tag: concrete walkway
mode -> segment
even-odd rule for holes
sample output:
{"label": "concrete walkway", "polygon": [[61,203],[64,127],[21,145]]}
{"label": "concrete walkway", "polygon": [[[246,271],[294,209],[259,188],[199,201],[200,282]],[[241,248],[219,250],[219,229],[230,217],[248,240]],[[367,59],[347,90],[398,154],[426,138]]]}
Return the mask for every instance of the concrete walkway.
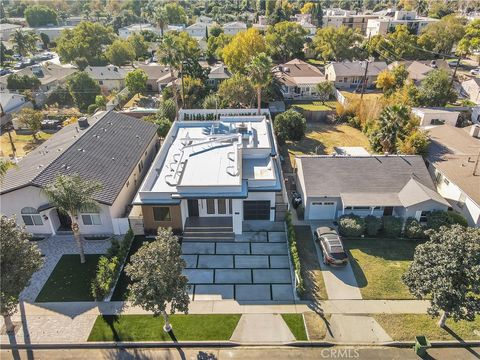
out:
{"label": "concrete walkway", "polygon": [[257,343],[261,344],[270,343],[286,343],[295,341],[295,338],[280,314],[243,314],[234,331],[230,340],[237,342],[248,344],[252,344]]}
{"label": "concrete walkway", "polygon": [[325,339],[327,341],[334,341],[340,343],[347,343],[370,344],[386,342],[392,341],[392,339],[378,323],[373,317],[368,316],[333,314],[330,319],[329,324],[329,330]]}
{"label": "concrete walkway", "polygon": [[[343,299],[363,299],[352,268],[350,263],[342,267],[329,266],[324,264],[321,250],[317,242],[315,242],[315,248],[323,277],[328,297],[330,300]],[[311,224],[312,236],[316,228],[316,224]]]}

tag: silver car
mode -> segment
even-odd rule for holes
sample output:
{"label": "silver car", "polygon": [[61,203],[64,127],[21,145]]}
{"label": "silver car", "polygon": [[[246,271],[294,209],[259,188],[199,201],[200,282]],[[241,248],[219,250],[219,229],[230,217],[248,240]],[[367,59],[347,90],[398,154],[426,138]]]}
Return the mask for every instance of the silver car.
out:
{"label": "silver car", "polygon": [[322,251],[323,259],[324,264],[329,265],[333,265],[342,266],[348,264],[348,256],[345,251],[341,240],[335,229],[328,227],[320,227],[315,230],[315,237],[318,242],[320,247]]}

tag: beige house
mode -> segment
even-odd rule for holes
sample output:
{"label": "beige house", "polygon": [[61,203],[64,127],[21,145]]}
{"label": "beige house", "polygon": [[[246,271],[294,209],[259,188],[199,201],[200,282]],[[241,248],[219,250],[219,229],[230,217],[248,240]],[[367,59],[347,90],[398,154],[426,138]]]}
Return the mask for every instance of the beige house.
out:
{"label": "beige house", "polygon": [[298,59],[294,59],[286,63],[278,65],[274,69],[274,74],[281,86],[280,87],[284,99],[305,100],[317,98],[316,85],[321,82],[325,81],[325,76],[318,68],[303,61]]}
{"label": "beige house", "polygon": [[109,65],[105,66],[87,66],[84,71],[93,79],[97,81],[101,88],[105,91],[110,91],[114,89],[119,90],[123,89],[125,86],[125,80],[127,73],[134,69],[127,67],[120,67],[113,65]]}
{"label": "beige house", "polygon": [[332,62],[325,67],[325,80],[333,82],[336,88],[345,89],[354,89],[360,86],[366,70],[367,70],[366,77],[366,87],[373,87],[377,79],[379,73],[387,68],[387,64],[383,61],[373,62],[368,62],[368,69],[366,69],[367,63],[358,61],[350,62]]}

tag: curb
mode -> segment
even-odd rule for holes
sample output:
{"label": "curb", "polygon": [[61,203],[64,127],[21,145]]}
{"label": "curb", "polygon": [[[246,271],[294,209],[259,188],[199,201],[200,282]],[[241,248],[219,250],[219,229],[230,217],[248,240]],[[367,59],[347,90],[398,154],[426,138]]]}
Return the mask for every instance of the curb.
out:
{"label": "curb", "polygon": [[[300,347],[320,347],[343,346],[355,346],[390,347],[407,348],[411,347],[415,345],[415,341],[395,341],[391,342],[369,343],[336,342],[330,341],[331,342],[317,341],[299,341],[283,344],[287,346]],[[461,342],[455,341],[430,341],[432,347],[439,348],[453,348],[476,347],[480,346],[480,341],[465,341]]]}

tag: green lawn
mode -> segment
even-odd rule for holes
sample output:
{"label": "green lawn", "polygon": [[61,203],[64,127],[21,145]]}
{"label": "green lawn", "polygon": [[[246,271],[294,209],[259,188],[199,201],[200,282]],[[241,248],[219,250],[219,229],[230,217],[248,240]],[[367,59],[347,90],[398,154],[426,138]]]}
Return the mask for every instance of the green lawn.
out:
{"label": "green lawn", "polygon": [[79,255],[75,254],[63,255],[59,261],[36,299],[36,302],[53,302],[86,301],[94,301],[91,291],[91,283],[96,274],[96,269],[98,261],[101,255],[85,255],[86,260],[85,264],[81,264]]}
{"label": "green lawn", "polygon": [[410,299],[414,298],[410,293],[408,289],[403,283],[401,279],[402,274],[406,271],[413,258],[415,248],[419,243],[414,241],[404,240],[397,240],[385,238],[374,238],[372,239],[345,239],[344,243],[350,254],[351,264],[355,274],[356,279],[364,299]]}
{"label": "green lawn", "polygon": [[[130,282],[129,278],[126,274],[124,269],[120,275],[120,276],[111,299],[113,301],[123,301],[127,299],[128,295],[128,286]],[[147,239],[143,236],[136,236],[132,243],[129,253],[126,260],[126,264],[130,262],[131,256],[138,251],[138,249],[142,246],[145,241],[152,241],[155,239]]]}
{"label": "green lawn", "polygon": [[285,322],[295,337],[297,341],[308,341],[307,333],[306,332],[303,318],[302,314],[282,314],[282,317]]}
{"label": "green lawn", "polygon": [[321,101],[311,101],[313,102],[297,104],[292,104],[292,107],[296,107],[304,110],[311,111],[327,111],[334,110],[336,109],[337,101],[326,101],[324,105]]}
{"label": "green lawn", "polygon": [[316,251],[312,236],[311,230],[309,226],[295,226],[295,231],[298,251],[302,268],[301,272],[304,280],[305,292],[302,296],[303,299],[319,302],[317,301],[328,299],[327,294]]}
{"label": "green lawn", "polygon": [[439,328],[437,324],[439,318],[433,318],[426,314],[375,314],[374,317],[390,336],[395,340],[407,340],[413,341],[415,336],[420,335],[424,335],[430,340],[454,340],[460,338],[464,340],[480,340],[480,316],[477,316],[473,322],[463,321],[458,322],[448,319],[446,324],[449,330]]}
{"label": "green lawn", "polygon": [[[98,316],[96,320],[87,341],[171,341],[172,339],[162,328],[164,324],[163,318],[150,315],[109,315],[105,316]],[[222,315],[217,314],[209,315],[183,315],[178,314],[170,316],[170,319],[175,337],[178,341],[194,340],[198,341],[219,340],[229,340],[241,316],[236,314]]]}

